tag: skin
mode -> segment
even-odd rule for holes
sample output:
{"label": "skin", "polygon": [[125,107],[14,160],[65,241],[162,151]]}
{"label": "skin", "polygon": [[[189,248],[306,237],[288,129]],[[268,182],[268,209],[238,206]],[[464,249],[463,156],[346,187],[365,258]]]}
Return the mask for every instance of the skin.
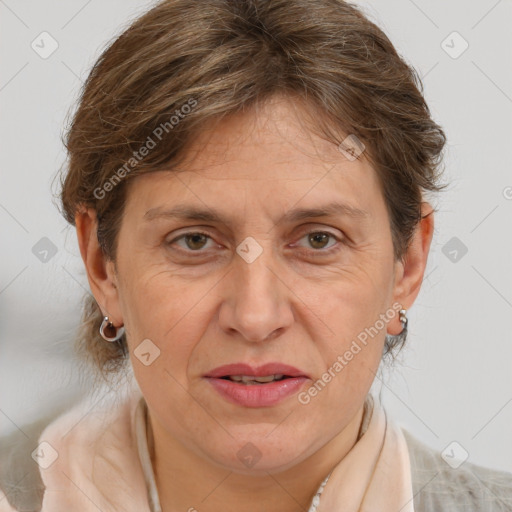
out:
{"label": "skin", "polygon": [[[286,362],[311,376],[303,389],[307,389],[349,348],[353,340],[397,302],[409,310],[420,289],[433,232],[433,213],[421,220],[403,262],[394,260],[389,218],[376,174],[363,155],[351,162],[333,144],[316,136],[301,120],[301,107],[289,97],[277,96],[257,109],[227,118],[194,140],[180,172],[156,172],[131,179],[119,235],[116,264],[106,259],[97,243],[95,211],[83,209],[76,216],[77,234],[91,289],[104,314],[117,326],[125,326],[134,373],[148,405],[151,431],[154,439],[153,465],[163,511],[235,511],[243,504],[244,511],[297,511],[306,509],[320,482],[356,442],[365,398],[380,363],[386,332],[397,335],[402,329],[397,313],[307,406],[298,402],[296,394],[269,408],[248,408],[226,402],[202,376],[220,365],[241,362],[257,365],[271,361]],[[166,218],[143,220],[149,209],[161,206],[170,208],[178,202],[222,212],[227,223]],[[285,223],[282,218],[291,208],[318,208],[332,201],[344,202],[366,211],[368,217],[354,218],[340,214]],[[150,366],[143,365],[132,353],[148,337],[162,351]],[[250,264],[236,253],[236,247],[247,237],[254,237],[264,252]],[[243,466],[236,453],[249,442],[256,446],[262,457],[251,469]],[[210,236],[205,238],[176,240],[179,235],[199,230]],[[331,233],[321,244],[307,237],[310,232]],[[433,210],[428,203],[422,203],[422,216]]]}

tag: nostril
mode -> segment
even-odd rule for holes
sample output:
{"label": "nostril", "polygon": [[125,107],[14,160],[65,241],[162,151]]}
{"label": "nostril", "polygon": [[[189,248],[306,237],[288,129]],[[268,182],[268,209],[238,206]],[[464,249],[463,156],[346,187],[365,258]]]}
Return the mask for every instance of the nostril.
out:
{"label": "nostril", "polygon": [[273,331],[267,336],[262,340],[265,341],[266,341],[270,339],[275,337],[280,330],[282,328],[278,328]]}

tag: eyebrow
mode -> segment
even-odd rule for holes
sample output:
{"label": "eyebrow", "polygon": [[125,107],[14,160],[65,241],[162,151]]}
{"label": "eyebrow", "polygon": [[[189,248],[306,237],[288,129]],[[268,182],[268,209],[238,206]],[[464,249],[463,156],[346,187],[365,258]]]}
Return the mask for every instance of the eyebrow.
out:
{"label": "eyebrow", "polygon": [[[149,221],[162,218],[214,222],[229,225],[230,221],[227,216],[214,209],[200,208],[191,205],[183,204],[179,204],[170,209],[166,209],[163,207],[156,207],[149,210],[144,214],[143,221]],[[336,202],[331,202],[321,207],[313,208],[298,208],[290,210],[282,216],[279,222],[294,222],[306,219],[313,218],[335,216],[346,216],[355,219],[364,220],[370,217],[369,212],[348,204]]]}

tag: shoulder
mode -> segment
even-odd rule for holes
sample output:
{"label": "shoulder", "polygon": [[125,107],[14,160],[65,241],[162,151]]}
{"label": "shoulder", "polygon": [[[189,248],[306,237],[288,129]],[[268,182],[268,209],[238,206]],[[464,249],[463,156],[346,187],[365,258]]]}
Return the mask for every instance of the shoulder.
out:
{"label": "shoulder", "polygon": [[69,415],[71,411],[85,402],[83,395],[64,400],[57,406],[49,409],[43,416],[28,424],[22,425],[10,434],[0,437],[0,512],[23,511],[35,512],[40,510],[45,490],[40,467],[37,461],[38,448],[41,436],[48,428],[61,423],[61,419]]}
{"label": "shoulder", "polygon": [[46,416],[7,435],[0,438],[0,512],[15,510],[26,511],[39,511],[44,493],[44,487],[38,465],[32,457],[32,453],[37,447],[39,436],[53,417]]}
{"label": "shoulder", "polygon": [[[117,390],[102,389],[93,394],[87,394],[70,403],[63,404],[32,423],[21,427],[11,434],[0,438],[0,512],[40,512],[46,487],[63,489],[71,484],[62,476],[63,470],[73,471],[76,478],[82,478],[83,483],[91,486],[91,492],[102,493],[108,479],[103,479],[99,482],[88,482],[93,470],[99,474],[112,473],[122,462],[137,468],[132,412],[141,399],[137,389],[129,387]],[[52,499],[61,499],[61,495],[52,495]],[[72,493],[66,493],[61,494],[69,497]],[[133,474],[137,476],[135,468]]]}
{"label": "shoulder", "polygon": [[406,430],[401,428],[408,446],[411,465],[411,470],[415,511],[420,512],[446,511],[499,512],[512,511],[512,473],[487,468],[466,461],[457,467],[453,467],[442,458],[441,453],[425,444],[416,438]]}

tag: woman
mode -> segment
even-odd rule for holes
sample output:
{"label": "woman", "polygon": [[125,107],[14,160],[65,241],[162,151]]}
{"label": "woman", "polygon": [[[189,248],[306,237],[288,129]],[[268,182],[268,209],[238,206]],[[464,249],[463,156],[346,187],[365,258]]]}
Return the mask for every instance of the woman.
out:
{"label": "woman", "polygon": [[4,456],[0,510],[202,511],[261,510],[373,511],[512,510],[512,476],[467,463],[455,469],[434,452],[392,422],[370,389],[382,358],[399,350],[407,337],[407,311],[419,294],[433,233],[433,210],[425,193],[442,190],[439,167],[445,133],[431,118],[416,74],[399,56],[386,36],[353,6],[338,0],[279,1],[167,0],[134,22],[100,57],[88,79],[68,133],[69,168],[61,186],[64,217],[74,225],[92,293],[85,301],[78,349],[92,361],[104,383],[90,398],[52,421],[37,435],[37,447],[19,446]]}

